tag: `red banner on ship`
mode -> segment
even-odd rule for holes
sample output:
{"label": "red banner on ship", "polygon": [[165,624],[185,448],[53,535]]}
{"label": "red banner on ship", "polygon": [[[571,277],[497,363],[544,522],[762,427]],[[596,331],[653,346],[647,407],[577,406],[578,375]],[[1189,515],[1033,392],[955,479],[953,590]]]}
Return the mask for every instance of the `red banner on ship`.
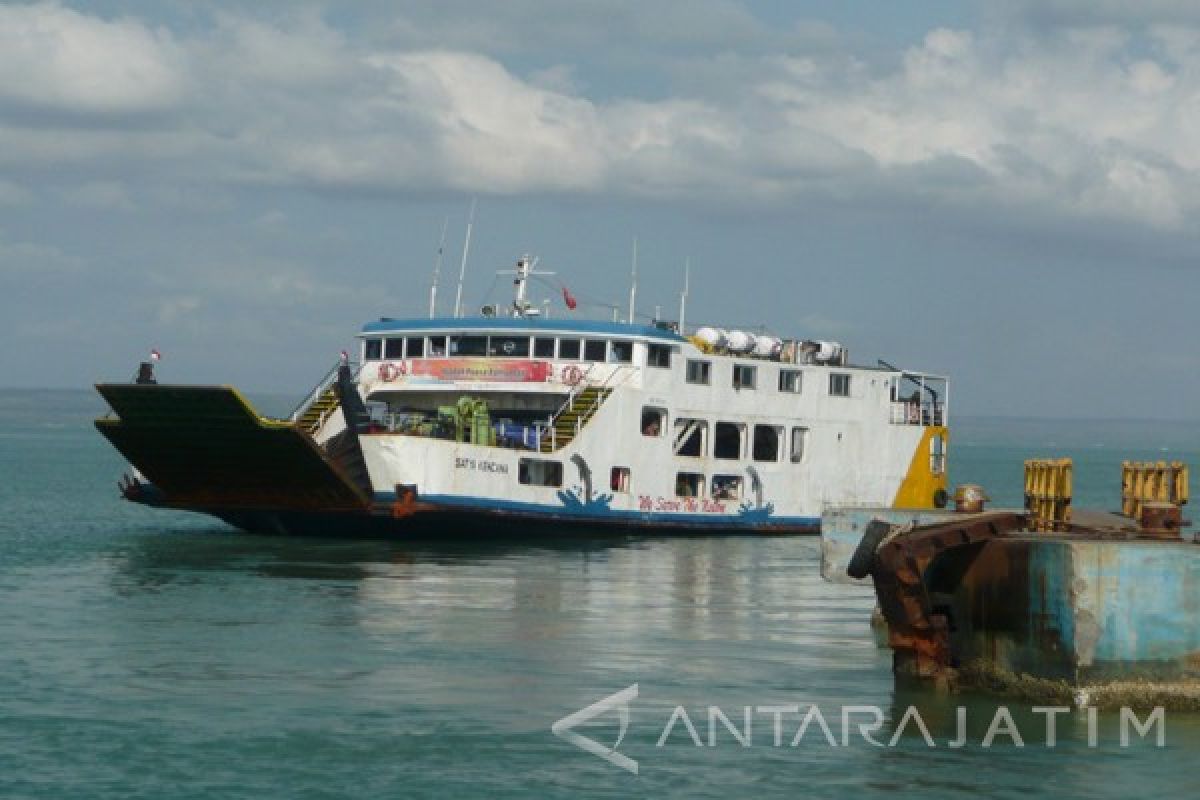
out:
{"label": "red banner on ship", "polygon": [[552,373],[551,364],[543,361],[520,361],[478,358],[461,359],[417,359],[410,362],[410,376],[425,377],[448,382],[546,382]]}

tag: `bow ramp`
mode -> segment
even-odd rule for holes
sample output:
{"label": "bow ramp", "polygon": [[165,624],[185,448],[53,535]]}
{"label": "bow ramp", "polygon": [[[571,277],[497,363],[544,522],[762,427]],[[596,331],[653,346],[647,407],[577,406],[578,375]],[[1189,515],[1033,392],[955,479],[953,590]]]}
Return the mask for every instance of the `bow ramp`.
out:
{"label": "bow ramp", "polygon": [[156,489],[152,504],[194,510],[281,509],[308,511],[364,511],[370,508],[370,495],[357,446],[337,448],[338,456],[329,455],[295,424],[263,417],[232,387],[119,384],[102,384],[95,386],[117,415],[95,420],[96,427]]}

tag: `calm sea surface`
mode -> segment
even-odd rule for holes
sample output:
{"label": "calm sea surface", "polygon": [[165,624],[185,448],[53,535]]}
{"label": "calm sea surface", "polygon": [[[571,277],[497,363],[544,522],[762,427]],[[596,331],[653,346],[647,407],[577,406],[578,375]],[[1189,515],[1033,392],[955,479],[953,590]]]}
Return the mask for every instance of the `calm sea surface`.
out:
{"label": "calm sea surface", "polygon": [[[1058,717],[1056,747],[1048,747],[1044,718],[1017,702],[1009,705],[1024,748],[1002,733],[982,746],[998,702],[987,698],[896,694],[887,652],[876,648],[869,630],[870,591],[826,584],[819,579],[817,541],[803,537],[497,539],[481,528],[473,538],[393,542],[271,538],[242,534],[202,517],[144,509],[118,500],[115,484],[125,464],[89,424],[102,405],[88,393],[5,391],[0,403],[0,798],[530,797],[1089,797],[1196,796],[1200,789],[1200,716],[1167,714],[1165,748],[1136,737],[1123,749],[1116,715],[1097,718],[1098,744],[1090,747],[1084,714]],[[983,482],[999,504],[1019,504],[1022,458],[1068,454],[1076,460],[1078,506],[1113,507],[1123,458],[1181,458],[1200,465],[1200,424],[957,420],[950,461],[954,482]],[[638,688],[620,753],[639,762],[636,776],[551,734],[553,721],[636,683]],[[852,710],[846,745],[841,716],[848,706],[878,707],[887,719],[876,737],[886,744],[910,704],[930,729],[933,749],[911,723],[892,746],[874,747],[856,732],[870,713]],[[611,747],[621,730],[612,710],[577,730]],[[815,721],[792,747],[803,713],[815,704],[839,746],[830,746]],[[750,747],[741,745],[710,707],[715,705],[744,736],[744,708],[751,707]],[[951,748],[959,705],[967,709],[967,746]],[[675,709],[681,705],[703,746],[697,746]],[[759,706],[798,706],[800,711],[760,711]],[[781,746],[775,746],[774,714],[780,715]]]}

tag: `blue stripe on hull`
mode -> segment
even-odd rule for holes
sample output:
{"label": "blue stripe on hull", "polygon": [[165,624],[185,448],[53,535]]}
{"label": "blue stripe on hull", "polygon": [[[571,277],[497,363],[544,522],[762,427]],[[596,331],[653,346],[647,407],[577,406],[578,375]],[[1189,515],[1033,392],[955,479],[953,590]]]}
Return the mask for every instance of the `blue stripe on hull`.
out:
{"label": "blue stripe on hull", "polygon": [[[755,530],[819,531],[820,517],[778,516],[751,512],[738,514],[692,514],[668,512],[645,512],[614,509],[595,505],[554,505],[458,495],[441,495],[423,494],[418,498],[420,503],[457,511],[485,514],[503,514],[565,522],[588,522],[608,525],[623,524],[647,527],[757,531]],[[375,499],[378,504],[390,505],[397,499],[396,492],[375,492]]]}

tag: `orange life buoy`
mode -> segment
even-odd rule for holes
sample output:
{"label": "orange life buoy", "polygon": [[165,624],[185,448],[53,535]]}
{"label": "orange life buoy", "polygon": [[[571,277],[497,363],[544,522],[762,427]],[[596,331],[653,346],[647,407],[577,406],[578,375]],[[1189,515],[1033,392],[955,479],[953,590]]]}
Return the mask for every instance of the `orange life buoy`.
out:
{"label": "orange life buoy", "polygon": [[385,382],[390,382],[396,379],[399,375],[403,373],[402,369],[397,367],[397,365],[391,362],[385,362],[380,364],[378,371],[379,378]]}
{"label": "orange life buoy", "polygon": [[567,384],[572,386],[576,385],[582,380],[583,374],[579,367],[572,365],[564,366],[562,373],[563,381]]}

